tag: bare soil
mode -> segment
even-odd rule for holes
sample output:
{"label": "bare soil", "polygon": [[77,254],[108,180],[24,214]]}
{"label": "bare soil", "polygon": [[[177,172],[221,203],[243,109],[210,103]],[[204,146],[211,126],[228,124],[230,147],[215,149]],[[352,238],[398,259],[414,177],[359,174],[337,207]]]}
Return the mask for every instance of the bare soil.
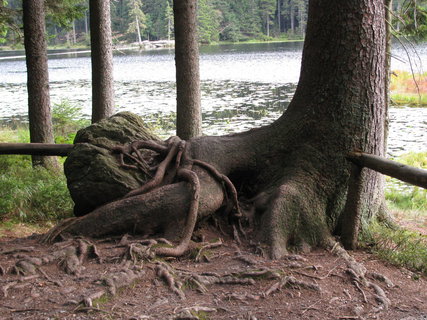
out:
{"label": "bare soil", "polygon": [[[252,243],[237,244],[233,239],[225,238],[219,246],[219,236],[212,231],[204,230],[205,242],[193,243],[193,249],[184,257],[173,260],[152,258],[144,253],[143,239],[130,236],[105,240],[81,239],[71,239],[52,245],[41,244],[37,235],[24,238],[0,238],[0,319],[240,319],[244,320],[267,319],[395,319],[416,320],[427,319],[427,279],[404,269],[395,267],[381,261],[367,252],[355,251],[349,254],[367,268],[366,277],[372,285],[368,286],[355,280],[349,272],[348,261],[331,252],[321,249],[300,255],[291,255],[279,260],[273,260],[263,257],[262,247]],[[390,302],[384,303],[384,295]],[[199,247],[208,246],[200,252]],[[378,288],[384,292],[382,297]]]}

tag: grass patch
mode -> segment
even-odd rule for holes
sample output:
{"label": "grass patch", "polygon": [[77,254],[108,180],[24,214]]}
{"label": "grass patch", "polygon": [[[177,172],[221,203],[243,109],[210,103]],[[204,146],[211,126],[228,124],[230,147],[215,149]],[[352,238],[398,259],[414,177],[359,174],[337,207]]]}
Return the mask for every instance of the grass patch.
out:
{"label": "grass patch", "polygon": [[417,74],[413,74],[409,72],[403,71],[393,71],[391,78],[390,89],[390,94],[392,105],[400,106],[405,105],[415,107],[427,107],[427,73]]}
{"label": "grass patch", "polygon": [[65,176],[56,172],[52,172],[44,168],[33,168],[29,156],[19,156],[5,155],[0,157],[0,194],[2,195],[0,199],[0,221],[10,220],[14,222],[35,223],[41,224],[62,219],[71,216],[72,212],[73,204],[67,188]]}
{"label": "grass patch", "polygon": [[[415,271],[421,272],[427,276],[427,234],[426,230],[427,214],[427,190],[407,184],[393,178],[387,178],[387,184],[385,192],[388,207],[392,209],[392,214],[400,226],[390,226],[376,221],[364,226],[361,233],[361,242],[379,257],[396,265],[406,267]],[[410,166],[427,169],[427,152],[412,152],[399,156],[396,161]],[[410,230],[403,228],[408,227]]]}
{"label": "grass patch", "polygon": [[[399,210],[406,210],[417,211],[426,215],[427,215],[427,190],[419,187],[409,185],[393,178],[387,177],[387,186],[385,192],[387,203],[391,208]],[[427,169],[427,152],[410,152],[399,157],[395,160],[400,163],[423,169]]]}
{"label": "grass patch", "polygon": [[404,228],[390,228],[389,226],[376,222],[374,222],[362,230],[364,230],[361,234],[361,242],[373,252],[381,258],[390,262],[396,265],[406,267],[415,271],[421,272],[427,276],[427,236],[419,233],[403,229]]}
{"label": "grass patch", "polygon": [[[13,224],[19,223],[46,224],[71,216],[73,205],[66,183],[65,175],[61,172],[52,172],[42,167],[32,168],[31,156],[11,155],[1,155],[0,160],[0,220],[3,224],[8,221]],[[80,120],[80,109],[66,101],[53,106],[53,120],[56,143],[72,143],[76,132],[80,128],[88,124],[87,120]],[[28,127],[20,127],[14,130],[7,128],[0,129],[0,142],[25,143],[30,142]]]}
{"label": "grass patch", "polygon": [[55,139],[55,143],[62,144],[67,143],[72,144],[76,135],[77,131],[82,128],[90,125],[90,120],[86,119],[83,119],[82,113],[80,107],[73,104],[67,100],[62,100],[62,101],[53,105],[52,112],[52,119]]}
{"label": "grass patch", "polygon": [[385,194],[387,202],[390,208],[398,210],[407,210],[423,212],[427,214],[427,190],[419,187],[410,186],[406,184],[395,179],[388,179],[388,181],[393,183],[386,188]]}

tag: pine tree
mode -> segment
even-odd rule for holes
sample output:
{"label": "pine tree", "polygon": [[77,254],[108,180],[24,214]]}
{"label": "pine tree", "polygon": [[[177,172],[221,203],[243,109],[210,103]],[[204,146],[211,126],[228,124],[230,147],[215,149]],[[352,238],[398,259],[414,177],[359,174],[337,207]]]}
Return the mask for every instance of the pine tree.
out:
{"label": "pine tree", "polygon": [[141,36],[141,30],[143,31],[146,27],[145,23],[146,19],[144,12],[142,10],[142,1],[140,0],[130,0],[129,3],[130,8],[129,12],[129,16],[131,20],[128,27],[127,32],[130,33],[135,33],[137,42],[141,45],[142,41]]}

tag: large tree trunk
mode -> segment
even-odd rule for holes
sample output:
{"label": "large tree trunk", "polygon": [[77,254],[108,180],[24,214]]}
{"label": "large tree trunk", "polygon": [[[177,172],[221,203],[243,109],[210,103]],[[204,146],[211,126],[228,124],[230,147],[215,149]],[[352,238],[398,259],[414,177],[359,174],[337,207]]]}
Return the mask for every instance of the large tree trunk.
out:
{"label": "large tree trunk", "polygon": [[201,108],[199,62],[199,54],[197,30],[197,1],[193,0],[173,0],[175,40],[175,54],[176,72],[177,94],[177,135],[183,139],[189,139],[201,135]]}
{"label": "large tree trunk", "polygon": [[[29,117],[30,141],[38,143],[53,143],[54,141],[50,104],[47,52],[47,45],[45,35],[45,21],[44,0],[23,0],[24,41],[26,56]],[[43,156],[33,156],[33,165],[41,165],[48,168],[57,168],[58,164],[56,158]]]}
{"label": "large tree trunk", "polygon": [[[200,137],[189,140],[186,146],[187,157],[210,163],[222,174],[230,178],[239,192],[240,199],[245,205],[244,211],[251,214],[256,227],[253,236],[269,246],[271,257],[279,257],[285,254],[289,248],[304,249],[329,243],[333,232],[342,232],[340,217],[345,208],[351,165],[346,159],[348,152],[360,150],[378,155],[384,155],[384,129],[385,29],[383,0],[312,0],[310,4],[306,38],[303,55],[300,81],[293,100],[284,114],[271,125],[237,134],[219,137]],[[103,206],[85,216],[70,222],[66,230],[73,233],[99,236],[108,233],[139,229],[145,232],[166,228],[169,221],[185,220],[188,205],[190,188],[184,182],[160,187],[146,194],[128,198]],[[355,177],[360,182],[358,207],[363,218],[371,218],[380,211],[382,200],[382,181],[376,173],[364,170]],[[194,164],[202,187],[200,198],[201,208],[198,213],[205,217],[221,208],[223,198],[220,184],[211,178],[211,173]],[[178,204],[170,211],[171,202]]]}
{"label": "large tree trunk", "polygon": [[92,123],[97,122],[112,115],[114,110],[113,66],[112,43],[110,15],[110,0],[89,0],[90,22],[91,45],[92,77]]}

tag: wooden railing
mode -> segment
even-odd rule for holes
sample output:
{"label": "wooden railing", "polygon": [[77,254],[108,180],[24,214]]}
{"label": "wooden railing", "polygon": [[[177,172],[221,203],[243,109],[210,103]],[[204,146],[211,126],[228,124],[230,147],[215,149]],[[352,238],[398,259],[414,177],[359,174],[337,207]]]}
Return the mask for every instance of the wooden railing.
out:
{"label": "wooden railing", "polygon": [[0,143],[0,154],[21,154],[28,155],[51,156],[67,156],[74,146],[70,144],[59,144],[37,143]]}
{"label": "wooden railing", "polygon": [[336,232],[340,237],[342,243],[346,249],[356,249],[361,216],[362,205],[361,201],[363,186],[364,185],[362,172],[363,168],[368,168],[381,173],[411,184],[427,189],[427,170],[420,169],[389,160],[382,157],[361,152],[352,152],[346,156],[352,163],[351,173],[348,187],[346,204],[337,224]]}
{"label": "wooden railing", "polygon": [[346,157],[351,161],[357,165],[361,167],[365,167],[400,180],[423,188],[427,189],[427,170],[413,167],[406,165],[390,160],[386,159],[382,157],[361,152],[352,152]]}

